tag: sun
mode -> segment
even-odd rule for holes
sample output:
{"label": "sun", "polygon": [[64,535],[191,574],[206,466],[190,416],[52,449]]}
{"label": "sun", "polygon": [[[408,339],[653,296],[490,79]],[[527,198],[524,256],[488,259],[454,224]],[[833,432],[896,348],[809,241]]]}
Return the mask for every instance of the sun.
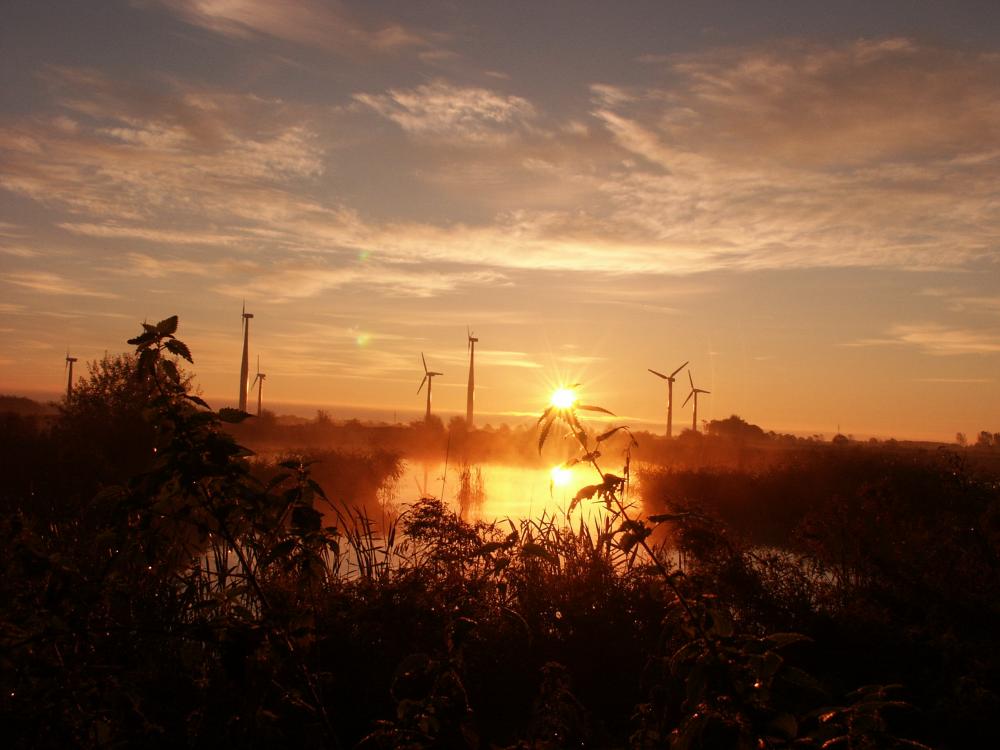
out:
{"label": "sun", "polygon": [[567,409],[572,407],[576,400],[576,394],[573,389],[565,388],[559,388],[551,395],[551,405],[559,409]]}
{"label": "sun", "polygon": [[550,475],[553,485],[560,487],[566,486],[572,480],[572,470],[564,467],[565,466],[556,466],[551,469]]}

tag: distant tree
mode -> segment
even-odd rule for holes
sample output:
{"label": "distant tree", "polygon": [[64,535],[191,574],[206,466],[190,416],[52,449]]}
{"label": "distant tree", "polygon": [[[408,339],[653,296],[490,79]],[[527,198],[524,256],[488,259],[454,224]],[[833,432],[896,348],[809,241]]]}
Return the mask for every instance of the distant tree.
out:
{"label": "distant tree", "polygon": [[979,433],[976,444],[976,447],[981,448],[989,448],[994,445],[994,438],[993,434],[986,430],[984,430]]}
{"label": "distant tree", "polygon": [[750,441],[766,439],[766,434],[759,426],[749,423],[736,415],[732,415],[728,418],[723,420],[713,420],[707,423],[707,434],[738,440]]}
{"label": "distant tree", "polygon": [[849,437],[842,434],[838,433],[831,440],[831,444],[837,446],[843,446],[848,445],[850,441]]}
{"label": "distant tree", "polygon": [[[156,428],[147,418],[146,412],[153,396],[155,383],[152,378],[137,377],[137,358],[131,354],[117,354],[87,363],[87,374],[78,380],[70,397],[59,405],[60,414],[53,428],[54,436],[65,451],[100,484],[120,482],[147,468],[152,462]],[[165,363],[177,370],[185,388],[190,387],[190,377],[183,375],[175,362],[165,358],[157,366],[162,369]]]}
{"label": "distant tree", "polygon": [[963,447],[967,446],[968,442],[965,433],[961,432],[957,432],[955,437],[955,441],[959,446]]}

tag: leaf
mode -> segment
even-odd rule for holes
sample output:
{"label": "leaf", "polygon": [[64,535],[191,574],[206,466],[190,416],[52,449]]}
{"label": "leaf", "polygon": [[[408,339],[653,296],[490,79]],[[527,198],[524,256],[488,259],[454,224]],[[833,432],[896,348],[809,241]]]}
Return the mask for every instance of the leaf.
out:
{"label": "leaf", "polygon": [[190,401],[196,404],[205,408],[211,408],[207,402],[201,398],[197,396],[189,394],[185,394],[185,398]]}
{"label": "leaf", "polygon": [[579,409],[604,413],[612,416],[616,416],[614,413],[602,407],[597,406],[593,405],[588,405],[581,404],[577,405],[578,410]]}
{"label": "leaf", "polygon": [[292,512],[292,526],[300,530],[311,531],[319,531],[322,525],[322,514],[310,506],[302,505],[297,505]]}
{"label": "leaf", "polygon": [[557,565],[557,558],[542,545],[532,542],[527,542],[522,546],[521,553],[521,557],[539,557]]}
{"label": "leaf", "polygon": [[550,415],[554,408],[553,406],[549,406],[544,410],[542,414],[539,418],[537,423],[540,424]]}
{"label": "leaf", "polygon": [[174,362],[165,359],[161,361],[162,368],[167,375],[173,382],[178,383],[180,379],[180,374]]}
{"label": "leaf", "polygon": [[193,363],[193,359],[189,349],[185,343],[177,339],[169,339],[165,345],[166,349],[172,353],[183,358],[189,362]]}
{"label": "leaf", "polygon": [[138,336],[127,340],[127,344],[135,346],[142,346],[155,340],[156,336],[155,332],[146,331]]}
{"label": "leaf", "polygon": [[157,351],[149,349],[144,349],[140,355],[136,370],[136,374],[137,378],[141,379],[151,372],[154,364],[157,358]]}
{"label": "leaf", "polygon": [[173,335],[176,332],[178,324],[178,315],[174,315],[160,321],[156,325],[156,332],[161,336]]}
{"label": "leaf", "polygon": [[475,556],[485,556],[505,547],[505,543],[495,542],[489,542],[484,544],[475,552]]}
{"label": "leaf", "polygon": [[269,493],[292,475],[288,473],[284,472],[276,475],[269,480],[265,486],[266,489]]}
{"label": "leaf", "polygon": [[277,559],[286,557],[293,551],[297,543],[295,539],[287,539],[274,545],[260,562],[260,567],[265,568]]}
{"label": "leaf", "polygon": [[660,523],[668,521],[676,521],[683,520],[691,516],[691,513],[686,513],[666,514],[655,514],[647,516],[648,520],[653,523]]}
{"label": "leaf", "polygon": [[601,485],[588,485],[578,490],[573,499],[574,503],[579,502],[584,499],[591,499],[598,490],[600,489]]}
{"label": "leaf", "polygon": [[612,436],[619,431],[624,429],[627,430],[628,428],[624,426],[618,426],[599,435],[596,439],[598,443],[602,442]]}
{"label": "leaf", "polygon": [[779,649],[797,643],[811,643],[814,641],[807,636],[797,633],[773,633],[763,639],[770,644],[772,648]]}
{"label": "leaf", "polygon": [[226,407],[219,410],[218,415],[223,422],[237,424],[252,416],[252,415],[239,409]]}
{"label": "leaf", "polygon": [[554,422],[553,418],[550,416],[543,427],[539,437],[538,446],[538,452],[541,453],[542,448],[551,428],[551,427]]}

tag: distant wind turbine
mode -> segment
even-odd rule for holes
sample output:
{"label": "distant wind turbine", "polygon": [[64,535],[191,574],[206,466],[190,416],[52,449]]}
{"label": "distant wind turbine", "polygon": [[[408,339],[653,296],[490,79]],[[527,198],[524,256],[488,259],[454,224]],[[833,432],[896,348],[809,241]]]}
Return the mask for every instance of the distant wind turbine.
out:
{"label": "distant wind turbine", "polygon": [[422,362],[425,374],[417,391],[418,395],[423,386],[426,381],[427,387],[426,406],[425,421],[429,421],[431,415],[432,387],[432,381],[435,376],[443,375],[443,373],[430,371],[428,370],[425,358],[423,353],[421,353]]}
{"label": "distant wind turbine", "polygon": [[691,390],[688,396],[682,404],[682,409],[692,397],[694,398],[693,411],[692,430],[697,432],[697,420],[698,398],[698,394],[709,394],[710,391],[696,388],[694,385],[690,370],[688,370],[689,380],[691,386]]}
{"label": "distant wind turbine", "polygon": [[254,385],[257,385],[258,392],[257,415],[260,418],[262,411],[262,392],[264,381],[266,377],[266,374],[260,372],[260,359],[258,355],[257,362],[257,372],[254,380],[251,386],[251,391]]}
{"label": "distant wind turbine", "polygon": [[666,432],[667,438],[672,437],[672,411],[673,407],[672,392],[676,374],[682,370],[689,363],[686,361],[669,375],[665,375],[657,371],[647,368],[649,372],[667,381],[668,385],[667,423]]}
{"label": "distant wind turbine", "polygon": [[474,369],[474,364],[475,344],[480,340],[471,334],[471,330],[467,327],[468,346],[470,355],[469,374],[467,394],[467,411],[466,422],[468,427],[472,428],[474,424],[474,392],[475,388]]}
{"label": "distant wind turbine", "polygon": [[241,317],[241,323],[243,331],[243,346],[240,379],[239,410],[246,412],[248,395],[250,387],[249,382],[248,346],[249,340],[249,321],[255,316],[251,313],[247,313],[245,309],[245,300],[244,302]]}
{"label": "distant wind turbine", "polygon": [[66,396],[68,402],[72,394],[73,384],[73,364],[79,359],[75,357],[71,357],[68,349],[65,359],[65,370],[68,370],[67,391]]}

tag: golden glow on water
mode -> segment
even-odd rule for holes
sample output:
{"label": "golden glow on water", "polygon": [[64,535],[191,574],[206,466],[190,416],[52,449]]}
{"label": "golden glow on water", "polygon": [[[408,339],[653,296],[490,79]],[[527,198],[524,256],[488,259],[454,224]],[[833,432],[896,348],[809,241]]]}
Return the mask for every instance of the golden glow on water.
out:
{"label": "golden glow on water", "polygon": [[[393,490],[387,493],[392,503],[401,508],[416,501],[422,496],[443,497],[448,506],[463,513],[466,520],[490,522],[507,518],[516,519],[550,517],[562,518],[580,487],[599,482],[595,470],[585,463],[570,467],[527,467],[490,463],[479,464],[474,469],[482,473],[482,503],[461,508],[461,467],[451,464],[445,473],[443,463],[433,462],[408,461],[403,474]],[[603,502],[583,501],[571,515],[574,524],[581,518],[588,521],[602,518],[606,512]],[[630,495],[637,497],[634,486]]]}
{"label": "golden glow on water", "polygon": [[575,390],[568,388],[558,388],[552,395],[550,404],[559,409],[566,409],[572,407],[577,398]]}

